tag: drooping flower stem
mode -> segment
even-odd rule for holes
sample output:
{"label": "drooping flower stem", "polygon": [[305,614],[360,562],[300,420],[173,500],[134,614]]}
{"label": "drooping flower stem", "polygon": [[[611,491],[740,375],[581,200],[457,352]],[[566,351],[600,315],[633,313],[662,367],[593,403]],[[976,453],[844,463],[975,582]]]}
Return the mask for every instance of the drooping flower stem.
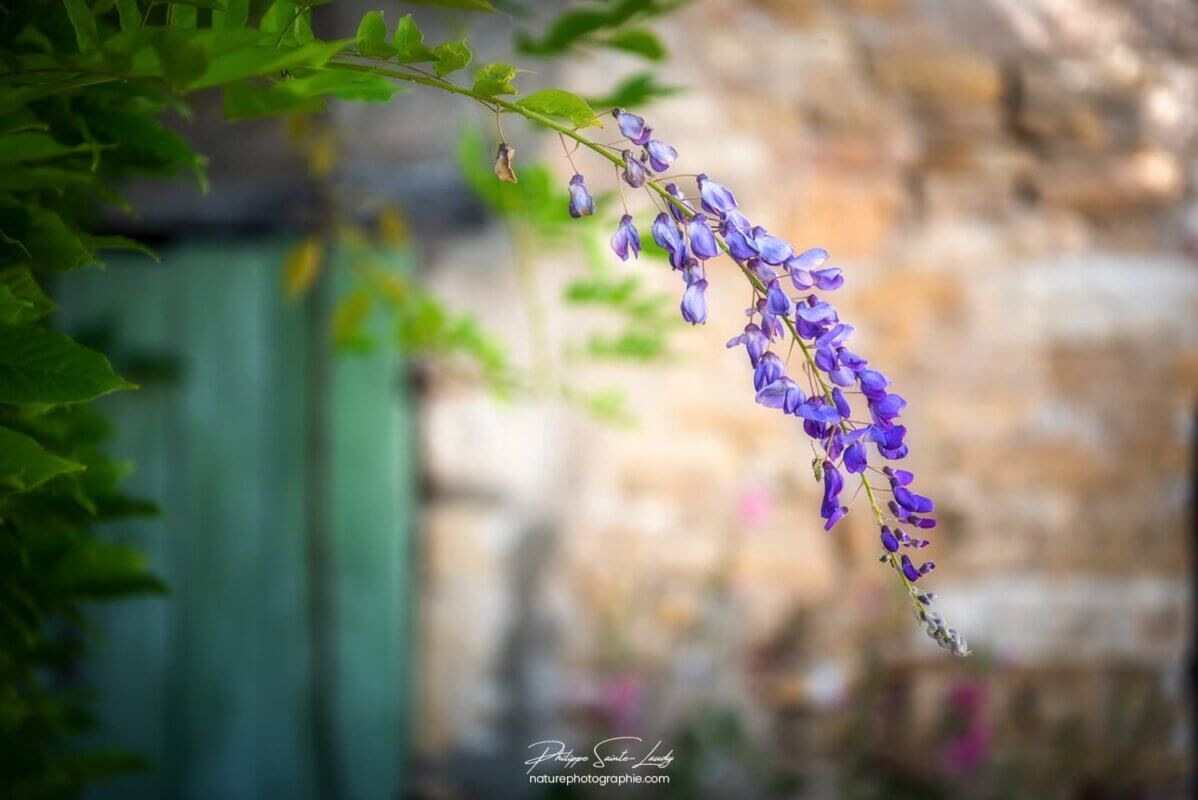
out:
{"label": "drooping flower stem", "polygon": [[[707,321],[705,260],[723,253],[729,256],[753,287],[753,301],[748,313],[761,315],[762,327],[774,326],[764,345],[746,339],[765,335],[751,322],[743,338],[754,366],[759,403],[803,418],[823,433],[807,432],[824,443],[827,459],[814,465],[826,492],[821,512],[829,531],[849,510],[838,502],[844,479],[835,462],[857,474],[880,532],[884,553],[881,559],[896,571],[927,634],[956,655],[969,655],[968,644],[930,608],[934,596],[916,587],[915,581],[936,566],[931,561],[917,567],[897,550],[902,546],[921,548],[929,544],[896,528],[901,521],[919,528],[934,527],[935,520],[918,516],[933,510],[932,501],[905,488],[913,478],[910,472],[885,468],[894,496],[885,515],[872,485],[862,437],[868,434],[884,459],[905,458],[904,428],[893,423],[906,401],[884,390],[889,380],[876,370],[865,369],[866,361],[842,348],[852,327],[839,324],[834,308],[814,295],[796,304],[780,286],[779,277],[789,279],[799,288],[835,289],[844,282],[839,269],[816,269],[829,254],[818,248],[796,255],[790,244],[747,222],[730,190],[696,173],[703,210],[699,212],[671,180],[684,175],[654,176],[648,170],[663,174],[678,155],[676,149],[652,137],[652,130],[641,117],[616,109],[613,113],[626,140],[643,149],[640,160],[629,150],[591,141],[576,128],[502,98],[484,95],[411,67],[351,55],[335,57],[328,67],[378,74],[472,99],[498,114],[511,112],[558,133],[572,166],[573,158],[563,139],[567,137],[613,164],[620,179],[634,188],[645,188],[660,210],[659,197],[666,205],[653,227],[654,240],[670,253],[673,269],[680,270],[687,285],[681,307],[683,318],[695,325]],[[768,348],[768,342],[781,333],[780,321],[802,353],[813,391],[823,396],[806,402],[796,384],[785,376],[785,366]],[[854,424],[842,388],[858,384],[866,396],[874,423]],[[639,251],[639,237],[627,212],[612,243],[621,260]],[[592,214],[595,205],[576,168],[571,183],[571,216]]]}

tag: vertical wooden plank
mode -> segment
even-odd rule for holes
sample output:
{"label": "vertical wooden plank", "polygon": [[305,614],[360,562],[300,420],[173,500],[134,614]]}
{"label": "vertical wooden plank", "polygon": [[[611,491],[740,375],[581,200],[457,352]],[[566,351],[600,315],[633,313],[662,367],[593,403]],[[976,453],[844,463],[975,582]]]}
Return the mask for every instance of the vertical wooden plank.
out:
{"label": "vertical wooden plank", "polygon": [[336,611],[340,673],[338,680],[339,731],[346,786],[344,796],[353,800],[370,800],[400,796],[402,788],[407,677],[406,649],[410,611],[407,605],[410,583],[406,571],[415,478],[410,458],[411,446],[402,364],[383,324],[373,330],[381,345],[368,355],[342,354],[337,358],[334,371],[332,480],[336,575]]}
{"label": "vertical wooden plank", "polygon": [[269,363],[260,311],[265,283],[251,256],[243,250],[197,242],[171,256],[171,267],[183,272],[178,306],[187,361],[187,377],[182,404],[185,449],[179,462],[187,478],[187,488],[172,500],[171,520],[181,545],[176,550],[176,593],[187,614],[175,650],[174,672],[180,679],[171,704],[178,712],[181,731],[177,771],[182,797],[198,799],[261,796],[255,743],[259,709],[260,616],[257,558],[266,521],[262,499],[265,492],[264,443],[257,410],[276,397],[265,375]]}

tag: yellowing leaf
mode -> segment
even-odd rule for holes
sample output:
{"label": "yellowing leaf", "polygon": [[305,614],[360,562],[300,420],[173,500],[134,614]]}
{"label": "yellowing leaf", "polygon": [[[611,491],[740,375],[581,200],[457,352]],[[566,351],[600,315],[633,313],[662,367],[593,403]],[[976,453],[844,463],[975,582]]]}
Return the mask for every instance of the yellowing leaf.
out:
{"label": "yellowing leaf", "polygon": [[310,235],[292,248],[283,266],[283,286],[285,294],[290,298],[295,299],[303,295],[313,284],[318,276],[323,263],[323,243],[318,235]]}
{"label": "yellowing leaf", "polygon": [[409,237],[409,232],[406,220],[400,211],[394,208],[386,208],[379,214],[378,221],[379,234],[386,244],[392,247],[398,248],[405,246]]}

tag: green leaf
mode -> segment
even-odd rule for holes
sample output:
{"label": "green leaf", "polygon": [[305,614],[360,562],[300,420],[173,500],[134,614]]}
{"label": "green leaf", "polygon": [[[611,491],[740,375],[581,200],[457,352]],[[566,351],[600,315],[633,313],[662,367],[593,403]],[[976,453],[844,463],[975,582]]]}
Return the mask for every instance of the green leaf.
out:
{"label": "green leaf", "polygon": [[58,272],[69,271],[89,263],[92,259],[92,253],[69,226],[55,213],[38,206],[0,205],[0,241],[4,241],[4,246],[0,246],[0,264],[28,261],[33,270]]}
{"label": "green leaf", "polygon": [[518,101],[517,105],[532,111],[549,116],[568,120],[577,128],[593,125],[599,125],[594,111],[586,101],[570,92],[559,89],[549,89],[536,92]]}
{"label": "green leaf", "polygon": [[23,265],[17,265],[0,270],[0,310],[0,324],[21,324],[31,322],[45,315],[56,307],[52,300],[41,290],[29,269]]}
{"label": "green leaf", "polygon": [[82,470],[83,465],[56,456],[46,451],[33,438],[5,427],[0,427],[0,493],[25,492],[56,476]]}
{"label": "green leaf", "polygon": [[469,64],[472,58],[472,53],[464,41],[458,42],[446,42],[436,47],[433,52],[436,59],[434,63],[434,71],[439,78],[462,69]]}
{"label": "green leaf", "polygon": [[598,40],[603,45],[639,55],[649,60],[656,61],[662,60],[667,54],[666,48],[654,33],[645,29],[628,29],[619,31],[605,38]]}
{"label": "green leaf", "polygon": [[[231,30],[243,28],[248,20],[250,0],[227,0],[225,11],[212,11],[212,28],[217,29]],[[136,7],[136,0],[117,0],[132,3]],[[122,14],[122,29],[124,27]]]}
{"label": "green leaf", "polygon": [[85,402],[99,396],[132,386],[116,375],[104,355],[77,343],[62,333],[37,327],[0,326],[0,402],[19,404],[37,403],[48,404]]}
{"label": "green leaf", "polygon": [[494,12],[496,8],[487,0],[404,0],[410,4],[421,5],[450,9],[471,11]]}
{"label": "green leaf", "polygon": [[111,250],[118,250],[138,252],[161,264],[161,258],[153,249],[139,241],[118,235],[88,235],[84,237],[85,244],[94,251]]}
{"label": "green leaf", "polygon": [[115,2],[118,12],[121,30],[133,30],[140,26],[142,15],[137,0],[117,0]]}
{"label": "green leaf", "polygon": [[75,32],[78,47],[81,52],[94,49],[99,46],[99,38],[95,19],[85,0],[64,0],[68,17]]}
{"label": "green leaf", "polygon": [[647,72],[643,72],[631,76],[623,81],[607,95],[586,98],[593,107],[606,108],[631,108],[643,106],[657,98],[675,95],[682,91],[681,87],[668,86],[657,84],[653,75]]}
{"label": "green leaf", "polygon": [[48,134],[32,131],[23,131],[0,136],[0,165],[4,165],[49,159],[94,149],[92,145],[87,144],[73,145],[62,144]]}
{"label": "green leaf", "polygon": [[478,70],[474,80],[473,91],[486,96],[495,96],[505,94],[516,94],[517,91],[512,82],[519,69],[505,63],[492,63]]}
{"label": "green leaf", "polygon": [[404,89],[382,75],[340,70],[315,71],[310,75],[265,85],[245,81],[227,87],[224,94],[224,109],[227,120],[240,120],[286,113],[312,113],[323,110],[323,97],[332,96],[340,99],[370,102],[385,102]]}
{"label": "green leaf", "polygon": [[369,57],[388,58],[395,54],[395,48],[386,42],[388,32],[382,11],[372,11],[365,14],[360,23],[357,32],[355,42],[358,51],[361,55]]}
{"label": "green leaf", "polygon": [[242,81],[230,85],[225,88],[223,96],[225,118],[231,121],[237,121],[283,114],[300,113],[305,114],[318,113],[324,110],[325,106],[321,98],[276,91],[277,85],[265,85],[247,81]]}
{"label": "green leaf", "polygon": [[315,68],[322,67],[333,56],[347,47],[350,40],[321,41],[317,40],[292,49],[269,46],[236,49],[224,53],[217,48],[216,52],[211,54],[208,68],[201,78],[189,84],[188,88],[194,89],[225,85],[244,78],[266,75],[303,67]]}
{"label": "green leaf", "polygon": [[406,14],[399,22],[392,43],[395,49],[397,60],[401,63],[412,63],[437,60],[433,50],[423,45],[423,34],[413,19],[411,14]]}

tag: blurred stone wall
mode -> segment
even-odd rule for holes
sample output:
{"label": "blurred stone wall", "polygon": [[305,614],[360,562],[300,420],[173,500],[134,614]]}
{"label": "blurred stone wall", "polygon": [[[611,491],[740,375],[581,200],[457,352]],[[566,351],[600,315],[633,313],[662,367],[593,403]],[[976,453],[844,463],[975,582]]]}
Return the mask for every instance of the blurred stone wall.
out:
{"label": "blurred stone wall", "polygon": [[[659,135],[679,147],[679,172],[706,172],[735,189],[748,215],[802,246],[824,245],[848,275],[836,304],[857,329],[855,348],[891,375],[909,403],[910,466],[939,505],[931,583],[946,616],[968,635],[978,654],[970,666],[950,660],[916,629],[888,571],[876,564],[877,534],[863,503],[830,535],[821,530],[809,448],[795,425],[755,405],[744,353],[723,349],[742,324],[743,279],[725,265],[710,269],[712,310],[707,326],[679,333],[675,360],[651,369],[588,367],[572,374],[622,386],[638,422],[631,430],[604,426],[559,405],[503,405],[462,384],[433,378],[423,411],[423,449],[429,485],[423,540],[417,736],[432,786],[499,786],[496,775],[520,775],[526,744],[570,730],[666,728],[700,704],[739,709],[754,735],[810,760],[819,756],[819,723],[882,664],[908,688],[906,736],[932,726],[942,687],[985,666],[996,736],[1038,735],[1057,722],[1077,721],[1104,742],[1121,698],[1149,696],[1151,771],[1175,781],[1186,736],[1181,667],[1189,630],[1189,463],[1198,376],[1198,8],[1193,3],[1101,0],[759,0],[707,0],[661,26],[673,54],[660,78],[690,89],[648,110]],[[437,246],[430,273],[438,286],[525,352],[527,328],[523,299],[508,269],[506,235],[493,227]],[[544,255],[537,294],[551,306],[549,340],[569,338],[572,318],[554,305],[564,278],[561,256]],[[599,90],[631,65],[617,56],[596,56],[560,78],[563,85]],[[678,279],[643,261],[624,265],[675,296]],[[583,158],[593,186],[604,188],[607,170]]]}

